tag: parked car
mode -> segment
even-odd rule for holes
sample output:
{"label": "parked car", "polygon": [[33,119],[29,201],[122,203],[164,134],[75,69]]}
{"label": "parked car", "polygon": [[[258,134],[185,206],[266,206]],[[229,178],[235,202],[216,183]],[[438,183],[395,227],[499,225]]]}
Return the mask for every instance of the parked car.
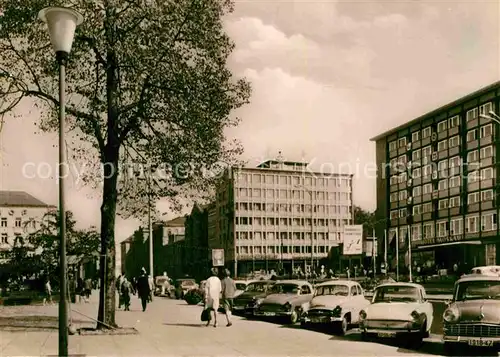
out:
{"label": "parked car", "polygon": [[313,297],[314,288],[309,282],[300,280],[289,280],[287,281],[279,281],[274,285],[271,288],[268,295],[255,310],[255,316],[272,318],[285,319],[288,323],[293,324],[300,320],[302,313]]}
{"label": "parked car", "polygon": [[195,280],[193,279],[188,278],[185,278],[181,279],[177,279],[175,283],[175,295],[176,299],[183,299],[185,294],[189,291],[193,289],[197,289],[199,287]]}
{"label": "parked car", "polygon": [[242,294],[246,289],[248,285],[257,280],[235,280],[236,290],[234,297],[235,298]]}
{"label": "parked car", "polygon": [[155,287],[154,294],[157,296],[169,296],[172,288],[169,277],[163,276],[158,276],[156,277],[155,278]]}
{"label": "parked car", "polygon": [[500,266],[495,266],[491,265],[493,266],[484,266],[476,267],[472,268],[470,274],[490,275],[500,275]]}
{"label": "parked car", "polygon": [[424,337],[428,337],[433,319],[433,308],[431,303],[427,301],[424,287],[418,284],[397,282],[380,285],[375,289],[371,304],[359,313],[360,325],[360,330],[363,338],[373,337],[388,338],[396,338],[403,337],[405,341],[416,346],[420,346]]}
{"label": "parked car", "polygon": [[248,315],[253,316],[255,310],[269,293],[270,288],[276,283],[276,281],[266,280],[261,280],[257,281],[253,281],[248,284],[245,291],[234,299],[233,312],[236,314],[244,314]]}
{"label": "parked car", "polygon": [[443,315],[443,335],[444,345],[447,352],[453,354],[456,347],[467,345],[475,347],[497,347],[500,343],[500,276],[489,274],[472,274],[461,278],[455,283],[453,297]]}
{"label": "parked car", "polygon": [[301,324],[304,328],[313,325],[333,325],[337,333],[344,335],[350,326],[358,324],[360,311],[365,310],[370,303],[370,301],[364,297],[364,292],[360,284],[354,281],[342,280],[337,280],[333,281],[329,281],[319,284],[315,288],[315,294],[309,305],[309,309],[302,314]]}

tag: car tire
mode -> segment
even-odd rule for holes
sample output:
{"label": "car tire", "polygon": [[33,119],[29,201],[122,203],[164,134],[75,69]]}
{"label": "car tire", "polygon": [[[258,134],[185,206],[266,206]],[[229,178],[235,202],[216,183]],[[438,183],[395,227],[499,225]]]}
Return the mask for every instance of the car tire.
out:
{"label": "car tire", "polygon": [[412,348],[417,349],[421,347],[423,343],[423,340],[427,331],[427,323],[428,322],[424,321],[419,332],[409,336],[408,345]]}
{"label": "car tire", "polygon": [[344,316],[342,320],[342,321],[335,324],[335,334],[342,336],[343,336],[347,333],[349,326],[349,321],[346,314]]}
{"label": "car tire", "polygon": [[298,322],[300,315],[299,317],[299,312],[297,310],[293,310],[288,320],[288,323],[292,325],[296,324]]}

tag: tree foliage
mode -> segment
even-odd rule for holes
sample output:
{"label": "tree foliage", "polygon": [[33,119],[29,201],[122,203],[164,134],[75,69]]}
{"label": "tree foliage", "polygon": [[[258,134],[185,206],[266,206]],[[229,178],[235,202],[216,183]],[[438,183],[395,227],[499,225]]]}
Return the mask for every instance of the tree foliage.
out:
{"label": "tree foliage", "polygon": [[[43,217],[37,230],[32,233],[16,237],[12,243],[11,249],[6,252],[5,261],[0,268],[2,270],[3,280],[8,278],[20,281],[23,277],[27,277],[45,275],[49,276],[53,279],[57,279],[59,272],[59,235],[58,231],[59,223],[59,217],[58,212],[49,212]],[[81,258],[93,258],[99,251],[100,235],[95,229],[79,230],[75,228],[76,223],[71,212],[67,212],[66,217],[67,233],[68,255],[75,255]],[[31,221],[25,223],[27,226]]]}
{"label": "tree foliage", "polygon": [[353,206],[354,214],[354,224],[363,224],[363,237],[371,237],[373,234],[373,229],[375,229],[376,221],[375,212],[369,212],[364,210],[358,206]]}
{"label": "tree foliage", "polygon": [[[107,254],[100,265],[108,273],[101,275],[101,293],[98,320],[114,326],[114,280],[115,256],[114,229],[117,210],[126,215],[144,216],[146,206],[143,198],[150,194],[152,198],[167,197],[175,203],[180,196],[197,191],[207,192],[216,177],[201,172],[214,170],[214,166],[234,163],[242,148],[237,142],[228,142],[224,135],[226,128],[238,124],[239,119],[230,113],[249,101],[250,87],[246,80],[234,78],[226,64],[234,45],[223,29],[223,17],[234,9],[231,0],[74,0],[70,5],[83,14],[85,21],[77,30],[68,65],[68,124],[72,132],[72,153],[85,169],[80,178],[87,182],[102,185],[101,228],[101,251]],[[37,12],[44,7],[61,5],[67,2],[51,0],[0,0],[0,51],[0,98],[3,104],[0,114],[11,113],[25,97],[32,98],[41,109],[41,129],[54,131],[57,127],[57,68],[44,24],[36,20]],[[155,171],[156,180],[138,180],[129,173],[139,171]]]}

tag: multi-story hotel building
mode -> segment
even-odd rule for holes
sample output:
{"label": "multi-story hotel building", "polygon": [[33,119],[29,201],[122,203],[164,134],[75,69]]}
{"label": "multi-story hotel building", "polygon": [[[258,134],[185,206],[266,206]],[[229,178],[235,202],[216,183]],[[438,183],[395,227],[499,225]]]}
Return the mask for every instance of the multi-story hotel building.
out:
{"label": "multi-story hotel building", "polygon": [[[497,196],[499,167],[497,162],[500,152],[497,143],[500,132],[498,123],[480,115],[498,112],[500,93],[500,81],[380,135],[372,139],[376,144],[376,158],[379,171],[376,184],[377,194],[377,217],[379,224],[377,236],[382,237],[386,231],[389,241],[398,236],[400,254],[408,254],[409,241],[412,248],[412,261],[416,264],[426,264],[450,269],[455,263],[470,266],[499,263],[498,237],[499,233],[497,221],[499,202]],[[406,260],[400,258],[401,265]]]}
{"label": "multi-story hotel building", "polygon": [[19,191],[0,191],[0,256],[4,252],[11,249],[15,241],[16,237],[21,236],[35,232],[39,227],[43,219],[49,211],[56,207],[48,205],[25,192]]}
{"label": "multi-story hotel building", "polygon": [[316,267],[321,259],[326,259],[331,247],[339,245],[343,240],[343,227],[352,223],[353,216],[352,201],[352,175],[311,172],[307,169],[308,163],[288,162],[278,159],[266,161],[255,168],[234,168],[227,171],[217,193],[216,206],[218,241],[209,240],[209,248],[225,248],[226,265],[232,267],[233,273],[242,274],[261,269],[269,270],[282,268],[286,272],[290,272],[297,266],[301,266],[302,270],[307,270],[311,263]]}

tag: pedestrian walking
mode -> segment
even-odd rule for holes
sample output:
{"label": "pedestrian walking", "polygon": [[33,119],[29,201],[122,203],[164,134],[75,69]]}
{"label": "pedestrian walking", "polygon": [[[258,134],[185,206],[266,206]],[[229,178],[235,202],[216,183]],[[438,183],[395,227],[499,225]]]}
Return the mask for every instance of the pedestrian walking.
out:
{"label": "pedestrian walking", "polygon": [[121,285],[123,280],[123,276],[121,275],[119,275],[116,281],[116,290],[118,294],[119,300],[118,309],[120,309],[123,304],[121,292]]}
{"label": "pedestrian walking", "polygon": [[84,301],[85,299],[84,282],[82,278],[78,276],[76,289],[75,293],[77,297],[78,295],[78,303],[81,303],[83,299]]}
{"label": "pedestrian walking", "polygon": [[44,287],[44,294],[43,305],[45,305],[48,303],[52,305],[53,304],[52,297],[52,290],[50,282],[50,280],[47,276]]}
{"label": "pedestrian walking", "polygon": [[92,291],[92,280],[89,278],[87,278],[84,283],[84,292],[86,300],[86,302],[90,302],[89,301]]}
{"label": "pedestrian walking", "polygon": [[121,292],[120,290],[122,300],[124,305],[124,311],[130,311],[130,301],[131,299],[130,294],[133,293],[132,287],[130,282],[128,281],[126,277],[124,277],[122,281],[121,288]]}
{"label": "pedestrian walking", "polygon": [[[220,304],[220,297],[222,289],[221,282],[218,276],[218,268],[213,268],[211,272],[212,275],[206,280],[205,287],[205,309],[209,310],[209,315],[213,310],[214,316],[214,327],[217,327],[217,314]],[[210,317],[207,322],[206,326],[210,326]]]}
{"label": "pedestrian walking", "polygon": [[148,277],[144,268],[142,268],[141,275],[138,279],[137,284],[137,290],[138,296],[141,300],[143,311],[143,312],[146,311],[147,304],[151,293],[149,284]]}
{"label": "pedestrian walking", "polygon": [[148,281],[150,289],[149,303],[153,301],[153,294],[155,289],[155,285],[153,277],[150,275],[149,274]]}
{"label": "pedestrian walking", "polygon": [[227,327],[232,326],[231,318],[233,306],[234,306],[233,301],[235,293],[237,289],[234,280],[230,276],[230,272],[226,269],[224,272],[224,277],[221,283],[222,290],[223,306],[227,321]]}

